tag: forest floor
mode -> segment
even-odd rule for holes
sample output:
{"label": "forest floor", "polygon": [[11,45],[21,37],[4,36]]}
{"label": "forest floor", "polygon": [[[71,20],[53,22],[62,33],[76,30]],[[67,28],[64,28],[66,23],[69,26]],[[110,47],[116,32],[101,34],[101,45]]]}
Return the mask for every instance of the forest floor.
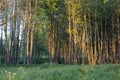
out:
{"label": "forest floor", "polygon": [[7,66],[4,65],[0,66],[0,80],[120,80],[120,65],[118,64],[110,64],[94,65],[72,65],[56,64],[50,63],[52,64],[44,63],[46,64],[38,65],[26,65],[28,66],[22,65],[15,66],[11,65]]}

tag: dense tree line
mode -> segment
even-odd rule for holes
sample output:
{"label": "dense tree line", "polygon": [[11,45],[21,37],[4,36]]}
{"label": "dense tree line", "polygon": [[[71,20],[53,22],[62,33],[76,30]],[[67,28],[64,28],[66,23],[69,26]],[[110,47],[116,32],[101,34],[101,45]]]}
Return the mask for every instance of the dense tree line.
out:
{"label": "dense tree line", "polygon": [[48,61],[53,62],[71,64],[93,64],[116,63],[120,63],[120,1],[118,0],[2,0],[0,3],[0,57],[1,63],[10,64],[17,64],[22,63],[26,64],[39,63],[44,59],[48,59]]}

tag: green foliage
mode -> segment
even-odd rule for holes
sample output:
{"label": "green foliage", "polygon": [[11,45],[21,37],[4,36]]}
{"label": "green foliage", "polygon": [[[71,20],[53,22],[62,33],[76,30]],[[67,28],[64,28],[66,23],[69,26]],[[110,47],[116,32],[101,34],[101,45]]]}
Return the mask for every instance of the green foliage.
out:
{"label": "green foliage", "polygon": [[0,69],[0,80],[119,80],[120,76],[120,65],[115,65],[111,64],[107,65],[93,65],[95,66],[91,65],[60,65],[53,63],[47,64],[49,63],[46,63],[42,65],[34,65],[28,66],[20,65],[15,67],[11,66],[7,67],[6,66],[2,66]]}
{"label": "green foliage", "polygon": [[[20,26],[20,35],[19,37],[23,39],[17,44],[19,45],[20,44],[20,55],[20,62],[24,60],[25,55],[24,54],[27,50],[25,52],[25,46],[27,41],[25,41],[25,34],[27,30],[24,30],[25,26],[24,25],[24,21],[27,26],[26,22],[27,22],[29,18],[25,19],[30,15],[32,16],[30,22],[30,23],[35,22],[34,28],[33,31],[33,51],[32,55],[33,62],[37,63],[37,61],[39,62],[43,62],[47,60],[46,59],[39,59],[47,56],[47,59],[49,59],[48,56],[51,57],[51,52],[53,52],[54,56],[61,57],[57,54],[60,53],[64,53],[60,56],[68,57],[70,53],[69,49],[73,49],[73,52],[79,52],[80,54],[79,60],[80,59],[82,51],[82,44],[81,46],[82,35],[85,29],[87,29],[85,33],[85,39],[86,41],[89,36],[92,41],[96,40],[96,41],[95,45],[96,45],[97,50],[96,50],[98,54],[97,55],[99,54],[98,49],[98,43],[101,42],[101,48],[100,50],[105,50],[109,52],[109,56],[113,55],[110,53],[113,51],[110,51],[112,47],[110,45],[114,44],[116,47],[115,46],[114,52],[115,56],[119,56],[115,53],[120,51],[116,51],[118,47],[116,45],[117,43],[117,38],[119,30],[119,17],[120,11],[119,4],[119,0],[68,0],[31,0],[31,3],[29,3],[29,0],[17,0],[14,2],[18,3],[16,5],[14,4],[16,3],[10,4],[8,3],[2,7],[0,6],[1,15],[5,14],[6,12],[6,20],[2,19],[0,20],[5,21],[7,21],[8,26],[7,27],[6,31],[8,31],[7,39],[5,42],[8,45],[2,47],[3,51],[0,50],[3,54],[0,54],[0,62],[2,62],[3,58],[7,56],[6,53],[4,56],[5,49],[9,48],[8,52],[8,53],[12,53],[12,57],[17,56],[17,53],[15,54],[9,51],[12,51],[12,45],[11,47],[12,40],[12,36],[14,39],[14,35],[10,34],[12,33],[11,30],[16,36],[18,31],[16,29],[19,24]],[[108,41],[108,45],[104,48],[104,38],[103,40],[105,34],[106,39],[108,38],[105,43],[107,44],[107,40]],[[82,70],[81,69],[82,74],[86,75],[86,71]],[[12,73],[5,73],[12,77],[13,73]],[[15,17],[10,15],[13,14],[18,13],[19,11],[19,14],[15,15]],[[93,48],[96,46],[90,45],[89,49],[91,48],[95,49]],[[76,44],[76,40],[78,39],[79,41],[77,46]],[[113,40],[116,41],[115,44],[110,42]],[[18,17],[20,17],[20,21],[16,21]],[[15,41],[13,38],[13,42],[14,40],[16,45],[17,42],[15,37]],[[14,27],[16,24],[16,28],[12,29],[12,25]],[[13,48],[13,52],[14,52],[18,51]],[[56,75],[51,70],[51,76],[52,74]],[[16,12],[15,10],[13,6],[16,6]],[[87,53],[88,48],[87,47],[85,48]],[[2,2],[0,2],[1,5],[4,5],[1,3],[5,0],[2,0]],[[13,17],[10,21],[8,19],[12,17]],[[110,40],[111,36],[115,36]],[[0,41],[0,42],[4,44],[4,41]],[[101,51],[103,55],[104,53],[105,55],[104,51]],[[86,43],[87,46],[89,46],[89,43]],[[54,71],[59,74],[60,72]],[[28,13],[28,16],[26,16],[26,13]],[[63,48],[67,48],[64,51]],[[78,56],[75,53],[74,56]],[[96,32],[94,30],[98,29]],[[95,38],[95,33],[96,35],[96,39]],[[108,50],[106,50],[107,48],[108,46]],[[7,58],[8,59],[11,55]],[[27,7],[28,5],[29,9]],[[94,44],[95,43],[91,43],[92,44]],[[94,50],[93,53],[95,53]],[[90,54],[92,54],[91,51]],[[73,77],[69,78],[72,79],[72,78]],[[31,28],[30,31],[31,33]],[[17,31],[12,31],[15,30]],[[48,46],[49,43],[49,48]],[[30,49],[30,44],[29,47]],[[48,53],[49,50],[49,55]],[[49,78],[52,79],[54,78]]]}

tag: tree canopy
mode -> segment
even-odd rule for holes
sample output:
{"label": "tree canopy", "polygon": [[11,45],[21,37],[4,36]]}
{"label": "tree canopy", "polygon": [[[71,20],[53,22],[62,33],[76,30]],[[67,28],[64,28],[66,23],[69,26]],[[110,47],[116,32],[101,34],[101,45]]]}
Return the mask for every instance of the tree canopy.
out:
{"label": "tree canopy", "polygon": [[69,64],[93,64],[116,63],[120,63],[120,0],[1,0],[0,3],[0,60],[1,64],[32,64],[34,63],[53,62]]}

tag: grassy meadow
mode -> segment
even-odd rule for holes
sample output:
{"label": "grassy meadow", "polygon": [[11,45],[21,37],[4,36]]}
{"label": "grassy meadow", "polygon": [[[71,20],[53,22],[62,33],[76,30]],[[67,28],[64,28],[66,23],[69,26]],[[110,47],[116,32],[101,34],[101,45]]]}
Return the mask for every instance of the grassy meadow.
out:
{"label": "grassy meadow", "polygon": [[0,80],[120,80],[120,65],[114,64],[109,64],[105,65],[107,64],[101,65],[66,65],[60,64],[62,65],[56,64],[50,63],[52,64],[44,63],[46,64],[38,65],[32,65],[24,66],[26,65],[11,66],[13,65],[6,66],[4,65],[0,66]]}

